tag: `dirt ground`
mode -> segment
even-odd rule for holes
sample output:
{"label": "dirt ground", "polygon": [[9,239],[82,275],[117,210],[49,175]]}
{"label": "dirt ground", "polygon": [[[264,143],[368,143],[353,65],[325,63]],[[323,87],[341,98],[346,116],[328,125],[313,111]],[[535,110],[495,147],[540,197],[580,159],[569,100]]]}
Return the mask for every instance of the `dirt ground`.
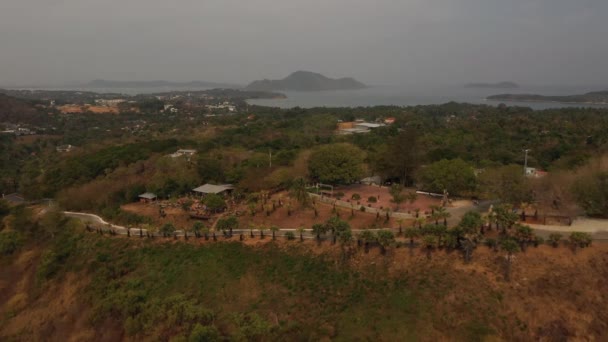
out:
{"label": "dirt ground", "polygon": [[68,105],[56,107],[63,113],[82,113],[86,111],[89,111],[93,113],[106,114],[118,114],[119,112],[118,107],[106,106],[90,106]]}
{"label": "dirt ground", "polygon": [[[391,202],[392,196],[390,195],[389,188],[370,185],[355,184],[334,189],[334,194],[338,192],[342,192],[345,194],[342,200],[358,203],[365,206],[370,206],[374,208],[390,208],[394,211],[397,207],[397,204]],[[431,211],[430,207],[434,205],[441,205],[441,199],[424,195],[418,195],[416,200],[413,204],[408,201],[400,204],[399,207],[399,211],[410,213],[417,209],[427,213]],[[357,201],[352,201],[352,195],[356,193],[361,196],[361,200]],[[368,198],[372,196],[377,198],[377,203],[369,203]],[[415,191],[415,189],[407,189],[407,191]]]}
{"label": "dirt ground", "polygon": [[161,226],[167,223],[172,223],[176,228],[191,227],[195,220],[191,220],[188,213],[181,208],[165,208],[164,210],[166,215],[163,219],[160,214],[158,203],[145,203],[137,202],[124,205],[120,208],[126,211],[150,218],[155,226]]}
{"label": "dirt ground", "polygon": [[[279,197],[285,204],[278,208],[268,216],[262,210],[262,204],[257,205],[255,216],[251,216],[248,206],[244,203],[228,209],[228,214],[241,213],[238,217],[241,228],[248,228],[251,224],[269,226],[276,226],[282,228],[295,228],[300,227],[311,228],[314,223],[322,223],[334,216],[333,205],[317,202],[318,217],[315,217],[314,208],[303,208],[289,197],[286,193],[279,193],[272,196],[269,202],[273,200],[278,203]],[[124,204],[121,208],[126,211],[150,218],[158,227],[166,223],[172,223],[177,228],[191,227],[196,220],[190,218],[188,213],[180,208],[165,208],[166,217],[162,218],[159,212],[159,207],[157,203],[137,203]],[[399,228],[399,222],[391,217],[387,223],[385,215],[377,218],[376,214],[362,212],[345,208],[335,207],[341,218],[349,223],[353,229],[361,229],[373,227],[386,227]],[[216,214],[208,221],[201,221],[211,227],[220,215]],[[412,220],[405,220],[400,223],[405,227],[412,224]],[[291,215],[287,214],[289,210],[287,203],[292,203]]]}

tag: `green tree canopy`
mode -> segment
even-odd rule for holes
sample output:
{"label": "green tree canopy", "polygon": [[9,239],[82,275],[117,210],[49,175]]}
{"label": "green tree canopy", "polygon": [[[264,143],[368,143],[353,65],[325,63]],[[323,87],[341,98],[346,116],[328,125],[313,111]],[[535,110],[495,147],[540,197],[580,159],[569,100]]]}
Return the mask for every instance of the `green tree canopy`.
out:
{"label": "green tree canopy", "polygon": [[528,181],[523,174],[523,168],[518,165],[508,165],[503,167],[487,169],[482,172],[479,177],[480,193],[482,197],[490,199],[499,199],[506,203],[517,204],[524,202],[530,202],[532,198],[532,192]]}
{"label": "green tree canopy", "polygon": [[379,149],[378,153],[372,155],[372,163],[375,170],[386,179],[398,179],[402,185],[411,184],[415,173],[420,165],[421,153],[419,143],[419,134],[417,129],[412,127],[407,127],[398,135],[390,140],[387,145]]}
{"label": "green tree canopy", "polygon": [[572,191],[577,202],[585,211],[589,216],[604,217],[608,217],[608,172],[598,172],[588,176],[580,177],[574,184]]}
{"label": "green tree canopy", "polygon": [[238,219],[234,216],[230,215],[232,216],[224,217],[219,219],[216,225],[216,228],[220,230],[225,231],[238,228]]}
{"label": "green tree canopy", "polygon": [[222,196],[215,194],[207,194],[204,199],[204,203],[208,208],[210,210],[216,212],[220,211],[226,208],[226,203]]}
{"label": "green tree canopy", "polygon": [[363,170],[364,152],[351,144],[343,143],[324,145],[311,154],[309,161],[309,169],[311,176],[315,179],[324,183],[335,184],[349,184],[362,178]]}
{"label": "green tree canopy", "polygon": [[424,189],[428,191],[440,193],[446,190],[451,194],[458,195],[472,192],[476,186],[476,178],[471,166],[461,159],[457,159],[447,160],[445,159],[431,164],[427,167],[421,170],[419,178],[423,184]]}

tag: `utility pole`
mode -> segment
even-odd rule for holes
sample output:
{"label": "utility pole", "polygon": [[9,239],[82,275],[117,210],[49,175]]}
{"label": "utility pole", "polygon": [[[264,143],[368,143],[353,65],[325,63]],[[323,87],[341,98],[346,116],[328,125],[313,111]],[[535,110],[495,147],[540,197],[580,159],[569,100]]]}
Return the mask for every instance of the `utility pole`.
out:
{"label": "utility pole", "polygon": [[270,148],[269,151],[269,168],[272,168],[272,152]]}
{"label": "utility pole", "polygon": [[529,149],[524,149],[525,156],[524,167],[524,176],[528,175],[527,174],[527,166],[528,156],[528,152],[531,150]]}

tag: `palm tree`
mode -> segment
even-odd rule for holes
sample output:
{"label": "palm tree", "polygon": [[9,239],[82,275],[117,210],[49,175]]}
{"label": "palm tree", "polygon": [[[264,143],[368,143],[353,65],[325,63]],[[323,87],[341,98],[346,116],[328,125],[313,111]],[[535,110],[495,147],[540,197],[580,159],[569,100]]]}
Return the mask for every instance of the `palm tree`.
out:
{"label": "palm tree", "polygon": [[260,232],[260,239],[264,239],[264,233],[268,228],[263,225],[260,225],[258,228],[258,229]]}
{"label": "palm tree", "polygon": [[290,189],[290,196],[296,200],[303,207],[308,207],[310,204],[310,196],[307,191],[306,186],[305,180],[301,178],[297,178],[299,179],[294,180]]}
{"label": "palm tree", "polygon": [[506,258],[505,277],[505,281],[510,281],[510,277],[512,261],[513,255],[519,251],[519,247],[518,242],[511,238],[506,238],[501,241],[501,247],[507,254]]}
{"label": "palm tree", "polygon": [[250,233],[250,237],[253,238],[254,236],[253,230],[256,229],[256,225],[254,223],[250,223],[249,227]]}
{"label": "palm tree", "polygon": [[210,228],[205,226],[202,226],[201,230],[203,234],[206,241],[210,240],[209,239],[209,236]]}
{"label": "palm tree", "polygon": [[316,223],[318,224],[313,224],[312,228],[312,232],[316,235],[316,238],[319,244],[321,241],[321,235],[324,235],[327,231],[327,227],[323,224]]}
{"label": "palm tree", "polygon": [[409,238],[409,243],[410,255],[413,255],[414,241],[415,238],[419,236],[419,230],[415,228],[407,228],[404,233],[405,238]]}
{"label": "palm tree", "polygon": [[304,240],[303,235],[303,231],[304,233],[305,229],[302,225],[301,227],[299,227],[295,230],[298,232],[300,239],[301,242],[305,241]]}
{"label": "palm tree", "polygon": [[576,253],[578,247],[582,248],[591,245],[592,239],[591,235],[587,233],[581,232],[572,232],[569,237],[569,239],[573,252]]}
{"label": "palm tree", "polygon": [[403,226],[404,219],[402,218],[401,218],[397,219],[397,221],[399,226],[399,230],[398,234],[399,236],[403,235],[402,224]]}
{"label": "palm tree", "polygon": [[351,253],[346,253],[351,251],[350,250],[352,244],[353,238],[350,228],[348,230],[340,232],[339,237],[339,239],[342,255],[343,260],[346,260],[347,256]]}
{"label": "palm tree", "polygon": [[509,228],[509,229],[518,221],[519,217],[516,213],[514,213],[511,206],[506,204],[498,206],[495,208],[497,228],[499,224],[502,228],[503,234],[506,234],[506,229]]}
{"label": "palm tree", "polygon": [[195,236],[195,237],[200,238],[202,229],[203,229],[204,225],[200,222],[199,223],[198,221],[193,224],[192,231],[194,232]]}
{"label": "palm tree", "polygon": [[381,250],[381,254],[386,254],[386,251],[387,247],[388,247],[394,243],[395,239],[394,234],[390,231],[382,230],[377,232],[377,238],[379,245],[380,243]]}
{"label": "palm tree", "polygon": [[443,224],[447,227],[447,219],[452,215],[444,208],[446,207],[438,207],[435,211],[435,216],[436,220],[443,220]]}
{"label": "palm tree", "polygon": [[370,230],[365,229],[367,230],[365,230],[359,234],[359,239],[363,240],[365,250],[365,254],[369,252],[369,245],[374,242],[377,241],[376,235]]}
{"label": "palm tree", "polygon": [[528,226],[521,225],[517,225],[515,235],[517,240],[519,241],[521,249],[524,253],[528,243],[532,242],[534,238],[535,237],[532,229]]}
{"label": "palm tree", "polygon": [[131,227],[129,226],[126,227],[127,233],[127,237],[130,237],[131,236],[130,229],[131,231]]}
{"label": "palm tree", "polygon": [[440,207],[439,205],[432,205],[428,207],[431,209],[431,213],[430,220],[434,220],[436,225],[438,225],[438,222],[439,218],[437,214],[438,211]]}
{"label": "palm tree", "polygon": [[436,236],[428,234],[430,235],[424,235],[423,242],[425,247],[427,251],[427,259],[431,259],[432,257],[431,252],[432,254],[432,250],[436,248],[437,244],[437,240]]}
{"label": "palm tree", "polygon": [[146,231],[147,237],[154,238],[156,234],[159,230],[159,227],[155,225],[148,225],[146,229]]}
{"label": "palm tree", "polygon": [[426,222],[427,221],[426,217],[423,216],[419,216],[415,218],[414,222],[414,226],[418,225],[418,228],[422,229],[422,227]]}
{"label": "palm tree", "polygon": [[271,226],[270,229],[272,233],[272,239],[275,240],[276,238],[275,236],[276,232],[280,230],[279,228],[275,226]]}
{"label": "palm tree", "polygon": [[163,225],[161,229],[161,233],[163,234],[163,237],[168,237],[175,233],[175,228],[173,224],[171,223],[167,223]]}

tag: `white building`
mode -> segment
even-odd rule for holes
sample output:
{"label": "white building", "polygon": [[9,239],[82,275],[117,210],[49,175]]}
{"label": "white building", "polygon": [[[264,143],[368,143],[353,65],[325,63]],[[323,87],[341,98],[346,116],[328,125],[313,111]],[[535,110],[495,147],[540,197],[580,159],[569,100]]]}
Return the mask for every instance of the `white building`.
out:
{"label": "white building", "polygon": [[175,153],[168,155],[172,158],[176,158],[184,156],[186,156],[188,159],[192,157],[197,151],[193,149],[180,149],[175,152]]}

